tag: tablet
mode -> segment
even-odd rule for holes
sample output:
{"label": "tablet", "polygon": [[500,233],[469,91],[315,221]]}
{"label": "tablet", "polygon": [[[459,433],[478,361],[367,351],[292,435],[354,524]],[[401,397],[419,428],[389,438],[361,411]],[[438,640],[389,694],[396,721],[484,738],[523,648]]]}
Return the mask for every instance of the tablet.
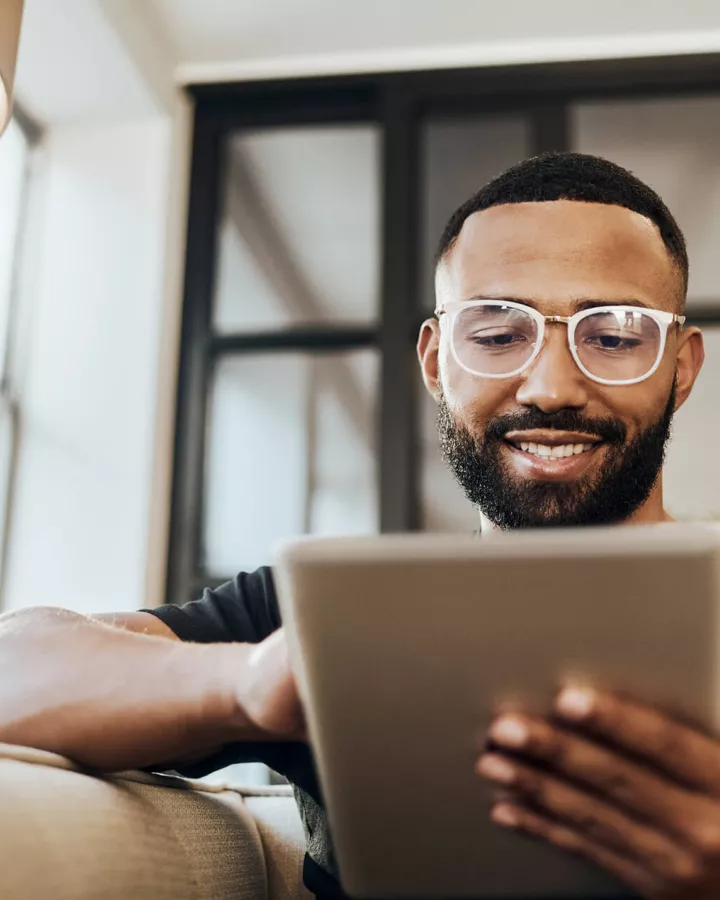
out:
{"label": "tablet", "polygon": [[520,704],[533,713],[547,711],[560,679],[573,675],[603,688],[629,691],[648,702],[670,703],[713,729],[718,725],[720,558],[720,534],[710,526],[671,525],[531,531],[482,537],[415,535],[293,541],[281,548],[276,573],[280,604],[315,756],[344,889],[352,896],[367,898],[599,898],[631,897],[631,891],[604,872],[552,848],[499,828],[487,818],[493,791],[474,771],[487,727],[500,703]]}

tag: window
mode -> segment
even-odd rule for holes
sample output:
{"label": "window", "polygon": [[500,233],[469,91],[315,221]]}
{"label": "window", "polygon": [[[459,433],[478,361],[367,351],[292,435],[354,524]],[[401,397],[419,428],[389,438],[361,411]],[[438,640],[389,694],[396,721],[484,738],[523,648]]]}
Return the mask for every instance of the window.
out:
{"label": "window", "polygon": [[[372,332],[378,316],[379,224],[379,142],[376,128],[369,124],[236,131],[229,134],[224,145],[224,177],[217,241],[218,258],[210,332],[219,340],[210,379],[207,413],[206,465],[200,567],[212,577],[223,578],[268,562],[279,539],[303,533],[372,532],[377,530],[377,481],[374,464],[377,361]],[[322,347],[312,345],[322,334]],[[270,345],[282,339],[282,349]]]}
{"label": "window", "polygon": [[466,532],[477,527],[477,518],[440,460],[435,433],[435,407],[422,388],[414,355],[418,326],[433,310],[432,253],[449,213],[487,180],[519,159],[547,150],[576,149],[607,156],[632,169],[661,193],[687,233],[692,263],[688,316],[707,331],[708,361],[692,399],[678,415],[666,473],[668,507],[682,518],[720,516],[720,486],[711,462],[720,421],[717,400],[720,300],[715,274],[720,202],[720,68],[716,57],[574,63],[472,70],[299,79],[285,82],[195,87],[196,129],[191,195],[167,600],[181,603],[240,569],[271,560],[275,542],[292,534],[430,529]]}
{"label": "window", "polygon": [[224,175],[217,238],[217,265],[210,331],[216,347],[209,373],[199,567],[212,579],[224,580],[241,568],[252,569],[268,561],[280,539],[302,533],[371,532],[378,530],[375,436],[378,373],[375,328],[378,315],[379,245],[379,140],[373,124],[345,125],[231,131],[224,143]]}
{"label": "window", "polygon": [[225,579],[268,563],[279,540],[299,534],[372,533],[377,531],[377,481],[375,469],[375,400],[377,393],[377,358],[374,349],[335,352],[229,353],[216,364],[209,407],[202,567],[213,577]]}
{"label": "window", "polygon": [[224,149],[225,171],[218,237],[218,268],[213,308],[213,327],[219,334],[248,333],[312,326],[346,326],[375,324],[379,310],[379,140],[377,129],[372,123],[237,131],[227,136]]}

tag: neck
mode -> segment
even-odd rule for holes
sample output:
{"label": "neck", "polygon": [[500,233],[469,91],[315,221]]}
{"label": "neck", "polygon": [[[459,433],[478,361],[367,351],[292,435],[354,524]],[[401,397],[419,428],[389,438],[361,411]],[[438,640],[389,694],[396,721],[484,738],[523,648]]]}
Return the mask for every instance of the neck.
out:
{"label": "neck", "polygon": [[[623,525],[646,525],[666,523],[675,521],[663,506],[663,494],[662,477],[660,476],[647,499],[631,516],[616,524]],[[480,510],[481,533],[499,530]]]}

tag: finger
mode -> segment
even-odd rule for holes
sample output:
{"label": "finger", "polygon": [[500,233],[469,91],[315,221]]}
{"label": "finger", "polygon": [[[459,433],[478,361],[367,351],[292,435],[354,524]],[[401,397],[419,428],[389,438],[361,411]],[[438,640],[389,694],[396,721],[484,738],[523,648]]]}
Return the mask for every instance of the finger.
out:
{"label": "finger", "polygon": [[563,778],[590,787],[603,797],[631,812],[658,824],[662,829],[683,835],[690,824],[707,813],[708,800],[629,760],[612,751],[576,734],[554,726],[544,720],[514,714],[500,717],[491,726],[489,736],[494,746],[543,763]]}
{"label": "finger", "polygon": [[491,809],[491,819],[502,827],[511,829],[534,839],[545,841],[566,852],[586,859],[602,867],[643,896],[653,896],[656,892],[656,880],[639,864],[626,858],[621,854],[595,843],[568,827],[518,805],[504,802]]}
{"label": "finger", "polygon": [[636,820],[604,801],[531,766],[496,754],[486,754],[478,766],[481,775],[512,790],[524,806],[529,806],[565,825],[592,842],[631,858],[664,880],[676,880],[684,876],[694,865],[694,857],[689,849],[660,831]]}
{"label": "finger", "polygon": [[565,687],[556,698],[555,709],[561,719],[591,734],[598,735],[648,761],[681,783],[720,794],[720,742],[676,721],[659,711],[613,695],[599,692],[585,687]]}

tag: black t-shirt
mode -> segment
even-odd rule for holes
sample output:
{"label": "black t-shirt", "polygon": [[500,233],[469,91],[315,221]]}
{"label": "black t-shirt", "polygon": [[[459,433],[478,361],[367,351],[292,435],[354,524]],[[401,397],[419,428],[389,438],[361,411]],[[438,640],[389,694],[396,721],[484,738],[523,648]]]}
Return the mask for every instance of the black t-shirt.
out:
{"label": "black t-shirt", "polygon": [[[201,761],[179,767],[177,771],[190,778],[196,778],[234,763],[249,762],[262,762],[288,779],[292,785],[305,831],[307,850],[303,871],[305,885],[322,900],[343,900],[346,896],[340,887],[322,799],[311,752],[307,744],[282,742],[255,743],[255,742],[228,744],[223,750]],[[242,573],[233,580],[214,590],[206,589],[200,599],[179,606],[168,605],[147,611],[161,619],[181,640],[204,643],[238,642],[259,643],[280,627],[281,621],[271,570],[262,568],[251,574]]]}

